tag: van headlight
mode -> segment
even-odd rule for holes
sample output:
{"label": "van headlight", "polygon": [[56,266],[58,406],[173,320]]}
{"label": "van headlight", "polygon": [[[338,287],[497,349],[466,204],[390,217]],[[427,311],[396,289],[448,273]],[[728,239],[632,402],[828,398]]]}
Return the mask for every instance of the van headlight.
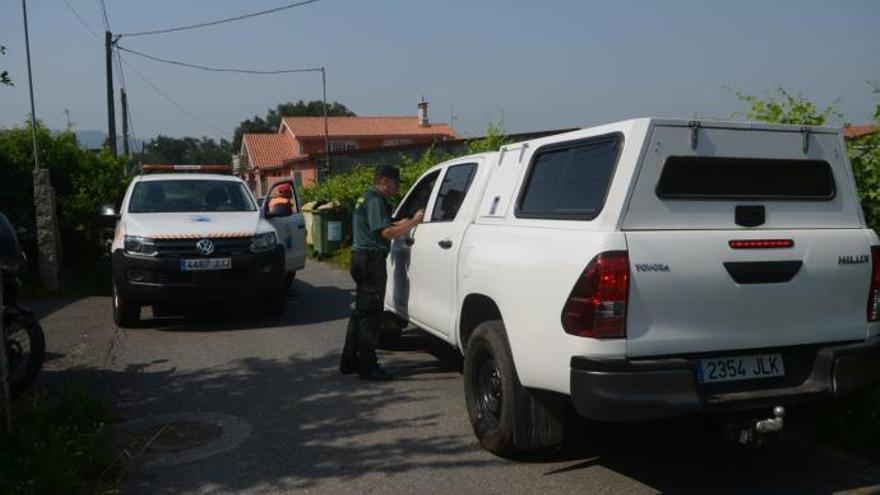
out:
{"label": "van headlight", "polygon": [[146,256],[155,256],[157,252],[155,243],[152,239],[145,237],[128,235],[124,235],[124,249],[126,253],[130,254]]}
{"label": "van headlight", "polygon": [[277,238],[275,232],[269,232],[261,234],[255,235],[252,240],[251,247],[251,251],[255,253],[263,252],[271,250],[275,248],[277,244]]}

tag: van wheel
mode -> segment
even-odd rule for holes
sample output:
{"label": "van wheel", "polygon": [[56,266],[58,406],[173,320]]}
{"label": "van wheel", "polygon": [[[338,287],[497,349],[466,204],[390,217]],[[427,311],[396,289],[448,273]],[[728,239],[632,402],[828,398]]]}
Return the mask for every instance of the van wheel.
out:
{"label": "van wheel", "polygon": [[132,304],[118,288],[118,285],[114,283],[112,295],[113,315],[116,325],[123,328],[132,328],[138,325],[140,318],[141,306]]}
{"label": "van wheel", "polygon": [[463,371],[466,403],[473,430],[482,447],[499,456],[510,457],[519,452],[560,446],[564,438],[565,408],[564,397],[527,389],[520,384],[502,321],[489,321],[478,325],[470,337],[465,350]]}

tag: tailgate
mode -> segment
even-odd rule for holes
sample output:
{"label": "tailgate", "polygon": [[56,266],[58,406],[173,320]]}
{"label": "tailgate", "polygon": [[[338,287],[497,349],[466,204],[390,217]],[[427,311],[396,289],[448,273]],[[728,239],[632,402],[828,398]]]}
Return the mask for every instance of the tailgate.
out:
{"label": "tailgate", "polygon": [[[653,128],[621,225],[627,239],[632,275],[627,319],[628,355],[643,356],[761,348],[866,339],[868,329],[866,309],[871,274],[870,247],[874,236],[866,229],[839,133],[829,131],[801,132],[787,128],[755,128],[719,125],[694,128],[678,125],[658,125]],[[731,241],[766,240],[791,241],[781,246],[731,246]]]}
{"label": "tailgate", "polygon": [[[632,272],[627,320],[627,354],[631,356],[661,355],[783,346],[865,339],[867,331],[866,308],[871,273],[869,237],[865,230],[800,230],[764,232],[717,231],[626,232]],[[772,239],[793,240],[793,247],[778,249],[732,249],[729,240]]]}

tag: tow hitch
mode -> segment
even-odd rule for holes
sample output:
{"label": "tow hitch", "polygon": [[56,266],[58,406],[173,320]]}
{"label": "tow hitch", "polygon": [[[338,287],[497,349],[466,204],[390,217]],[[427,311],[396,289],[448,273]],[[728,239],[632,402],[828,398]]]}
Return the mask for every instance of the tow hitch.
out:
{"label": "tow hitch", "polygon": [[726,420],[722,422],[723,431],[726,439],[747,446],[761,446],[766,436],[780,433],[784,427],[785,408],[781,406],[777,406],[773,408],[771,417],[755,419],[754,417],[743,420]]}

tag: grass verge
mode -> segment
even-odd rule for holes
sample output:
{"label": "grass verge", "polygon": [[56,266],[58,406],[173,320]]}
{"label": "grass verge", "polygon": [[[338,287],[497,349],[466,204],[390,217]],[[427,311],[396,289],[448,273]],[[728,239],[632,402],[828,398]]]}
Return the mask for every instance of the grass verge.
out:
{"label": "grass verge", "polygon": [[327,262],[336,267],[342,269],[346,271],[350,271],[351,261],[351,247],[346,247],[338,250],[331,255],[326,259]]}
{"label": "grass verge", "polygon": [[100,400],[78,387],[68,387],[53,401],[45,392],[39,391],[20,398],[12,404],[13,428],[11,433],[0,427],[0,493],[21,494],[100,494],[121,493],[119,488],[126,465],[115,461],[110,448],[106,425],[112,419],[110,411]]}

